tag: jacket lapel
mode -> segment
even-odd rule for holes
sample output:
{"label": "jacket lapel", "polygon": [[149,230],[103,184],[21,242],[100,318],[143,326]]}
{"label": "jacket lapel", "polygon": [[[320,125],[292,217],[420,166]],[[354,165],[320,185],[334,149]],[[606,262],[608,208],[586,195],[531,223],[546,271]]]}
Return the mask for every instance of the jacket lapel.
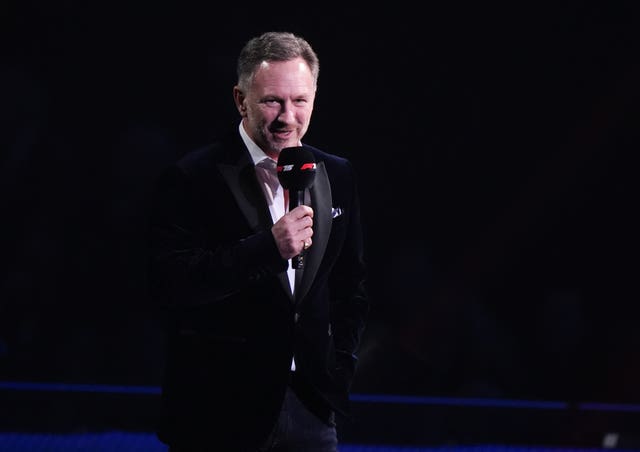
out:
{"label": "jacket lapel", "polygon": [[314,178],[314,182],[310,190],[311,204],[314,210],[314,225],[313,244],[308,250],[301,280],[299,285],[296,285],[295,296],[296,301],[301,300],[306,295],[317,272],[325,252],[331,230],[332,222],[331,210],[332,206],[332,201],[331,188],[323,161],[316,164],[316,174]]}
{"label": "jacket lapel", "polygon": [[[238,206],[246,219],[251,229],[255,232],[270,229],[273,224],[269,210],[264,198],[264,195],[255,175],[255,169],[247,151],[244,148],[241,153],[243,157],[237,163],[229,164],[222,163],[218,164],[219,170],[234,196]],[[290,284],[286,272],[282,272],[277,275],[286,293],[293,299]]]}

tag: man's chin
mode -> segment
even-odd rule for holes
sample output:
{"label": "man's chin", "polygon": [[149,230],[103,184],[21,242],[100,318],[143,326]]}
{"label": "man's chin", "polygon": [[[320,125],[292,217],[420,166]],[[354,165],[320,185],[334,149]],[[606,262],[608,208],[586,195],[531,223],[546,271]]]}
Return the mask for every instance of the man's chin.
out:
{"label": "man's chin", "polygon": [[288,141],[287,142],[277,143],[271,148],[278,150],[277,151],[275,151],[279,153],[282,149],[290,147],[296,147],[299,145],[297,141],[294,142]]}

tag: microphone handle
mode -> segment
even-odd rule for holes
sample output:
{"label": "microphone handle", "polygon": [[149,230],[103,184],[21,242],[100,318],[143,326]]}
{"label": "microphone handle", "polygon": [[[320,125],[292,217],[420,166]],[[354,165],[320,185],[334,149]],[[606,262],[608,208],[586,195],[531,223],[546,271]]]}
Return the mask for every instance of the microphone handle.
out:
{"label": "microphone handle", "polygon": [[[304,205],[304,190],[289,190],[289,212],[295,208],[300,205]],[[305,260],[306,250],[304,249],[297,256],[292,257],[292,268],[297,269],[303,269]]]}
{"label": "microphone handle", "polygon": [[304,268],[304,264],[306,255],[306,250],[303,249],[298,255],[293,257],[292,260],[292,268],[299,270]]}

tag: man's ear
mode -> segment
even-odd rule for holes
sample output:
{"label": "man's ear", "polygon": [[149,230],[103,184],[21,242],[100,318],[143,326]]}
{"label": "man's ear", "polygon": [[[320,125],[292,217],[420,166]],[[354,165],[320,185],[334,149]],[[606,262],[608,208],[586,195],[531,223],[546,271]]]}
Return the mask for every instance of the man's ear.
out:
{"label": "man's ear", "polygon": [[244,94],[240,89],[238,86],[234,86],[233,91],[233,93],[234,101],[238,110],[242,117],[246,116],[246,106],[245,104],[246,98]]}

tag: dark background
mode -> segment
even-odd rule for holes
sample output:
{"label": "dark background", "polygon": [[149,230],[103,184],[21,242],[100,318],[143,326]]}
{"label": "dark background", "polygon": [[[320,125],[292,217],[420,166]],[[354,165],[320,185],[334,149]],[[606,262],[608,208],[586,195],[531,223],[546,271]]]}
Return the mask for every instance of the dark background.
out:
{"label": "dark background", "polygon": [[302,4],[291,9],[273,3],[258,7],[158,2],[50,2],[31,0],[1,5],[0,117],[2,125],[0,171],[0,380],[19,381],[159,385],[162,363],[159,316],[147,296],[145,266],[147,202],[153,181],[164,166],[190,149],[209,142],[220,128],[240,120],[232,101],[236,57],[245,40],[265,30],[284,29],[302,34],[315,46],[321,61],[318,97],[307,143],[350,158],[359,171],[373,305],[360,356],[360,371],[353,388],[355,392],[640,403],[637,168],[633,161],[639,142],[638,2],[555,2],[553,6],[457,3],[437,6],[325,7]]}

